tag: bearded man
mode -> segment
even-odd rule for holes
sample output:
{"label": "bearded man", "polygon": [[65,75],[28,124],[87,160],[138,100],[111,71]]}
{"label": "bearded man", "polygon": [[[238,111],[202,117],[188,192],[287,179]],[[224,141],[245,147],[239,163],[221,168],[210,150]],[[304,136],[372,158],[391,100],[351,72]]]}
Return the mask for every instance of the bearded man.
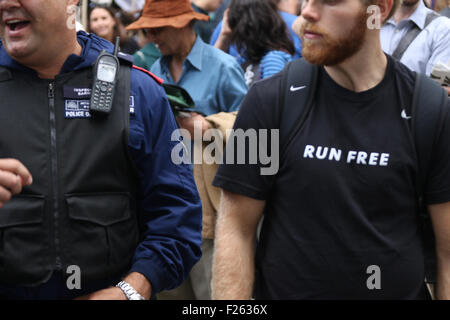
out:
{"label": "bearded man", "polygon": [[[308,0],[303,2],[298,32],[302,40],[304,63],[316,65],[317,77],[313,102],[302,123],[293,134],[284,150],[280,150],[279,171],[274,175],[261,175],[263,165],[225,163],[220,166],[213,184],[223,189],[216,229],[216,237],[213,267],[213,299],[374,299],[429,299],[424,283],[424,260],[418,227],[416,186],[417,160],[409,129],[411,115],[407,116],[403,108],[411,104],[415,81],[415,74],[382,51],[378,29],[368,28],[368,5],[378,5],[380,21],[386,21],[394,10],[394,0],[344,0],[334,1]],[[443,124],[433,149],[433,161],[427,173],[428,181],[424,188],[429,212],[433,221],[438,259],[437,298],[450,298],[450,152],[448,146],[450,134],[450,101],[445,101]],[[241,106],[233,129],[288,129],[280,125],[286,114],[299,106],[288,96],[309,90],[313,83],[283,83],[284,72],[259,82],[250,89]],[[280,96],[286,93],[292,105],[280,105]],[[258,225],[264,213],[264,219],[258,241],[256,236]],[[227,153],[233,153],[232,144],[228,142]],[[252,154],[237,155],[247,160]],[[244,150],[251,153],[251,141]]]}

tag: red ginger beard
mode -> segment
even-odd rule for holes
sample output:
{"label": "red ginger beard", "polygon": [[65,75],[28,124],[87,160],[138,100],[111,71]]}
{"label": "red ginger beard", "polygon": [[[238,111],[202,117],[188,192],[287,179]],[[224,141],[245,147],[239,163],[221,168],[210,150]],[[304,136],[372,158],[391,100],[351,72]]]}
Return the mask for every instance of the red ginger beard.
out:
{"label": "red ginger beard", "polygon": [[[366,7],[357,16],[353,26],[343,37],[337,38],[333,38],[327,33],[305,20],[300,26],[299,35],[302,41],[302,56],[308,61],[313,64],[319,65],[332,66],[336,65],[351,57],[360,50],[364,42],[367,25],[367,20]],[[305,30],[322,34],[322,38],[313,40],[305,39],[304,34]]]}

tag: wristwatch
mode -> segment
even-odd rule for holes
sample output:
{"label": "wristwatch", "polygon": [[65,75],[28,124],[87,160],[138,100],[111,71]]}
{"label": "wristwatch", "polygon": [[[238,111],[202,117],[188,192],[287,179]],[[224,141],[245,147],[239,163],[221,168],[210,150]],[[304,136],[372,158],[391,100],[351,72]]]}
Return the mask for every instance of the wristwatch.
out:
{"label": "wristwatch", "polygon": [[121,289],[129,301],[130,300],[145,300],[145,298],[138,293],[130,284],[124,281],[121,281],[115,286]]}

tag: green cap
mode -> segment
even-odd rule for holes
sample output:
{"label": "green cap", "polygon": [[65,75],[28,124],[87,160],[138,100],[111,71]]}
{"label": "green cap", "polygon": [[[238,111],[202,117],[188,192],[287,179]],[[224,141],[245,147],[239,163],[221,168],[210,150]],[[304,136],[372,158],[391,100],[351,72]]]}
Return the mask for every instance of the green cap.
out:
{"label": "green cap", "polygon": [[163,83],[162,85],[165,91],[171,107],[175,115],[180,111],[191,112],[195,108],[195,104],[193,100],[189,94],[185,89],[180,86],[169,84]]}

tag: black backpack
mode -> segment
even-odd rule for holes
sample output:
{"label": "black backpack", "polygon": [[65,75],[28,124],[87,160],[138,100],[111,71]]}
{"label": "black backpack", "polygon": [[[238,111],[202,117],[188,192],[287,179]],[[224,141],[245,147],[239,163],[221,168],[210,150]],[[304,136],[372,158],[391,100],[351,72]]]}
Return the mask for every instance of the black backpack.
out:
{"label": "black backpack", "polygon": [[[423,241],[425,258],[425,276],[428,283],[436,283],[436,256],[432,224],[423,197],[423,188],[426,184],[432,151],[436,142],[437,134],[441,129],[443,124],[445,108],[448,101],[447,92],[436,83],[424,75],[417,73],[411,109],[405,111],[412,116],[411,133],[414,140],[417,155],[419,172],[417,179],[416,191],[419,210],[419,218]],[[282,73],[279,104],[280,118],[280,153],[282,162],[288,147],[298,131],[302,126],[313,105],[313,100],[317,86],[318,66],[309,63],[303,58],[288,63]]]}

